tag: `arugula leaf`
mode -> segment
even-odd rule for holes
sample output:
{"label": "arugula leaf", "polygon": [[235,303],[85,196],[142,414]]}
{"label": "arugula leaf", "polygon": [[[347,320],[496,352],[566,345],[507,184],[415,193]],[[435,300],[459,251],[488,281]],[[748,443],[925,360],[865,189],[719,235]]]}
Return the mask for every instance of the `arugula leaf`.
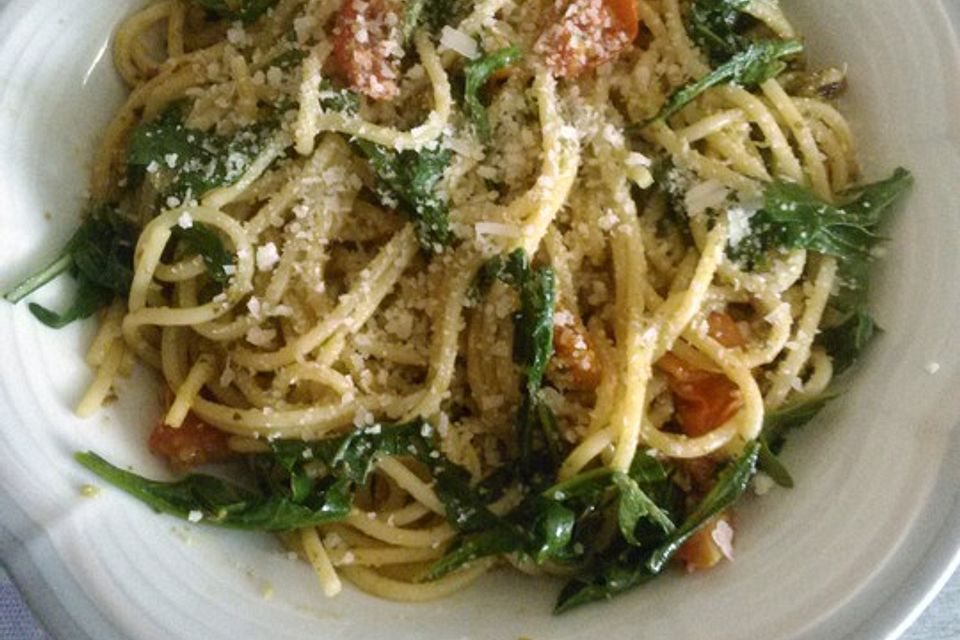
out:
{"label": "arugula leaf", "polygon": [[35,318],[48,327],[55,329],[61,328],[77,320],[85,319],[93,315],[102,308],[108,306],[113,300],[115,296],[114,292],[95,285],[82,275],[77,278],[78,286],[73,303],[63,312],[56,312],[36,303],[29,303],[28,308]]}
{"label": "arugula leaf", "polygon": [[514,360],[521,365],[525,391],[521,408],[516,421],[521,454],[520,466],[523,473],[528,476],[533,472],[534,439],[537,432],[541,433],[555,462],[558,457],[555,421],[549,408],[540,401],[539,393],[546,368],[553,353],[553,317],[556,303],[555,278],[552,269],[541,267],[528,274],[519,286],[521,307],[514,318]]}
{"label": "arugula leaf", "polygon": [[765,436],[761,435],[759,439],[760,445],[760,450],[758,458],[758,468],[769,476],[777,485],[787,488],[793,488],[794,484],[794,480],[789,472],[770,447]]}
{"label": "arugula leaf", "polygon": [[226,267],[234,264],[234,255],[226,249],[219,235],[211,227],[195,221],[190,228],[174,227],[173,232],[174,237],[182,242],[189,252],[201,256],[207,268],[209,276],[216,282],[223,284],[229,280],[230,276],[227,272]]}
{"label": "arugula leaf", "polygon": [[449,227],[449,216],[447,198],[437,191],[437,187],[450,160],[450,151],[441,147],[422,149],[418,152],[409,150],[398,153],[365,140],[358,140],[356,144],[366,156],[379,179],[378,195],[386,206],[400,209],[413,222],[422,250],[432,253],[438,253],[453,240]]}
{"label": "arugula leaf", "polygon": [[481,141],[485,142],[489,141],[491,133],[486,109],[479,97],[479,93],[491,76],[501,69],[505,68],[520,59],[522,53],[518,46],[513,45],[483,56],[468,63],[464,68],[465,83],[464,98],[467,113]]}
{"label": "arugula leaf", "polygon": [[553,354],[553,327],[556,302],[555,275],[550,267],[531,268],[523,251],[519,249],[511,254],[508,260],[506,275],[517,289],[520,297],[520,308],[514,317],[515,334],[513,349],[514,361],[522,366],[527,393],[533,395],[539,391],[549,361]]}
{"label": "arugula leaf", "polygon": [[749,44],[742,50],[733,55],[729,60],[701,78],[675,91],[669,98],[658,114],[640,125],[641,129],[654,122],[666,119],[677,113],[697,97],[709,89],[722,84],[733,83],[749,88],[755,87],[768,79],[775,77],[787,69],[784,59],[795,56],[803,51],[803,44],[797,40],[781,41],[760,40]]}
{"label": "arugula leaf", "polygon": [[899,166],[889,178],[848,190],[844,195],[848,197],[857,196],[844,207],[848,214],[860,220],[867,226],[875,226],[881,223],[892,208],[913,185],[913,178],[911,172]]}
{"label": "arugula leaf", "polygon": [[749,41],[741,32],[742,23],[745,16],[743,12],[751,0],[695,0],[692,4],[690,12],[689,27],[690,34],[699,47],[707,54],[713,64],[721,64],[748,45]]}
{"label": "arugula leaf", "polygon": [[319,462],[335,477],[346,479],[357,485],[363,484],[380,456],[411,456],[428,467],[433,475],[436,493],[444,505],[448,521],[460,531],[467,532],[478,531],[495,525],[499,520],[485,507],[493,498],[472,487],[469,473],[449,460],[433,447],[431,440],[432,428],[425,420],[417,420],[398,425],[374,424],[343,437],[312,442],[277,440],[270,444],[273,454],[289,475],[291,495],[300,496],[309,492],[310,482],[305,466]]}
{"label": "arugula leaf", "polygon": [[560,614],[587,603],[610,598],[632,589],[652,579],[655,575],[645,570],[643,552],[636,547],[628,547],[615,555],[596,565],[590,570],[577,575],[565,584],[554,607],[554,613]]}
{"label": "arugula leaf", "polygon": [[647,569],[652,573],[659,573],[671,558],[688,539],[716,515],[736,502],[743,493],[755,472],[760,446],[759,442],[752,442],[746,446],[740,457],[728,466],[719,476],[716,484],[684,521],[651,555],[646,564]]}
{"label": "arugula leaf", "polygon": [[452,23],[457,15],[462,12],[464,3],[460,0],[409,0],[406,5],[403,18],[402,33],[405,42],[409,42],[416,30],[422,26],[435,33],[444,26]]}
{"label": "arugula leaf", "polygon": [[573,511],[562,504],[558,502],[541,498],[534,498],[530,507],[533,514],[529,519],[525,518],[524,526],[532,533],[532,540],[527,553],[539,564],[553,558],[560,559],[569,554],[568,548],[572,543],[576,517]]}
{"label": "arugula leaf", "polygon": [[786,250],[802,248],[837,257],[845,261],[841,266],[855,266],[855,271],[845,271],[846,287],[857,290],[862,297],[867,271],[865,264],[870,260],[872,251],[881,239],[875,232],[876,227],[882,222],[893,206],[912,184],[912,177],[906,169],[898,168],[889,179],[860,187],[857,198],[842,206],[837,206],[824,202],[805,186],[779,181],[770,183],[765,189],[764,207],[751,218],[749,234],[734,253],[734,257],[748,264],[763,262],[762,253],[774,249]]}
{"label": "arugula leaf", "polygon": [[59,328],[75,320],[89,317],[112,301],[116,296],[127,296],[133,276],[133,254],[139,230],[113,207],[102,206],[92,210],[56,260],[36,274],[29,277],[4,295],[5,300],[16,303],[63,273],[70,272],[76,277],[79,286],[73,302],[66,311],[59,313],[47,309],[37,304],[30,304],[29,309],[38,320],[53,328]]}
{"label": "arugula leaf", "polygon": [[861,353],[880,330],[870,313],[861,310],[854,313],[845,321],[839,325],[825,330],[817,337],[817,343],[824,347],[832,358],[834,374],[838,375],[844,372],[857,360]]}
{"label": "arugula leaf", "polygon": [[833,393],[826,393],[819,396],[788,405],[765,415],[763,428],[759,439],[760,447],[758,463],[759,468],[770,476],[779,485],[791,489],[794,485],[792,477],[777,457],[786,442],[786,435],[791,430],[803,427],[812,420],[827,403],[837,396]]}
{"label": "arugula leaf", "polygon": [[233,20],[240,20],[247,24],[251,24],[276,4],[277,0],[192,0],[200,7],[222,18]]}
{"label": "arugula leaf", "polygon": [[611,477],[619,490],[618,509],[618,522],[621,532],[628,543],[637,546],[641,544],[635,536],[636,526],[642,518],[648,517],[662,529],[664,533],[669,534],[675,530],[675,526],[667,514],[663,512],[657,504],[646,495],[634,479],[623,473],[616,473]]}
{"label": "arugula leaf", "polygon": [[601,467],[583,472],[549,487],[541,492],[542,496],[554,501],[577,500],[591,502],[595,502],[600,493],[610,485],[614,471],[605,467]]}
{"label": "arugula leaf", "polygon": [[646,486],[665,483],[670,479],[671,469],[659,459],[643,452],[638,452],[634,457],[629,470],[629,476],[641,485]]}
{"label": "arugula leaf", "polygon": [[[763,253],[772,249],[804,248],[835,256],[841,260],[838,279],[841,285],[841,291],[830,303],[837,312],[848,314],[843,322],[822,332],[816,340],[832,356],[835,374],[841,374],[852,365],[879,329],[873,319],[863,308],[869,284],[869,271],[873,249],[880,240],[874,231],[912,184],[912,175],[899,167],[890,178],[852,190],[845,195],[853,199],[841,207],[822,202],[807,189],[794,184],[774,183],[767,188],[764,208],[751,219],[751,233],[738,250],[740,259],[746,258],[747,265],[763,262]],[[792,478],[776,457],[783,445],[787,430],[806,424],[835,395],[827,394],[769,414],[765,419],[760,460],[761,468],[782,486],[793,486]]]}
{"label": "arugula leaf", "polygon": [[807,188],[798,184],[777,181],[768,185],[765,191],[763,215],[772,227],[772,232],[783,236],[778,243],[781,247],[792,243],[794,249],[800,247],[835,256],[868,258],[878,238],[871,230],[875,222],[821,201]]}
{"label": "arugula leaf", "polygon": [[69,250],[78,271],[92,283],[121,295],[127,295],[133,276],[133,253],[140,230],[112,207],[101,207],[93,211],[77,232],[69,244]]}
{"label": "arugula leaf", "polygon": [[341,520],[349,514],[351,499],[345,481],[336,481],[327,488],[318,504],[308,507],[279,496],[265,496],[215,477],[202,474],[193,474],[176,482],[162,482],[147,479],[114,466],[93,452],[78,452],[74,457],[78,462],[101,478],[144,502],[157,511],[189,519],[191,512],[201,512],[203,523],[227,528],[284,531]]}
{"label": "arugula leaf", "polygon": [[425,580],[436,580],[480,558],[511,553],[518,551],[523,547],[523,539],[516,531],[506,525],[495,527],[466,538],[457,546],[432,565],[425,576]]}
{"label": "arugula leaf", "polygon": [[49,264],[6,291],[2,297],[7,301],[15,304],[59,276],[69,271],[73,265],[73,259],[70,253],[69,245]]}
{"label": "arugula leaf", "polygon": [[575,512],[561,502],[538,495],[533,495],[524,501],[504,518],[499,518],[488,512],[487,528],[465,537],[459,543],[432,566],[428,572],[427,579],[434,580],[460,568],[467,563],[483,557],[517,552],[539,564],[551,560],[563,561],[576,555],[572,544],[577,519]]}
{"label": "arugula leaf", "polygon": [[127,163],[133,179],[147,176],[163,200],[173,197],[180,202],[198,199],[214,188],[231,184],[240,179],[263,148],[272,129],[262,124],[243,128],[229,136],[188,128],[185,124],[187,104],[182,101],[171,106],[153,121],[140,123],[132,132],[127,152]]}
{"label": "arugula leaf", "polygon": [[826,393],[819,396],[788,405],[767,414],[764,419],[762,435],[774,453],[779,453],[785,441],[786,436],[789,431],[805,426],[825,407],[827,403],[836,398],[836,394]]}
{"label": "arugula leaf", "polygon": [[419,420],[399,425],[373,425],[343,437],[314,442],[279,440],[270,443],[271,453],[257,455],[252,460],[254,474],[262,489],[254,491],[208,475],[193,474],[174,482],[158,482],[115,467],[92,452],[75,454],[78,461],[105,480],[145,502],[158,511],[186,518],[194,511],[202,512],[204,523],[233,528],[281,531],[341,520],[349,514],[355,488],[365,482],[380,455],[411,455],[423,460],[439,457],[428,440],[432,432],[428,423]]}
{"label": "arugula leaf", "polygon": [[293,48],[274,57],[267,65],[267,67],[276,67],[280,69],[288,69],[294,67],[299,64],[305,59],[307,54],[301,49],[297,48]]}
{"label": "arugula leaf", "polygon": [[642,541],[635,535],[642,522],[649,522],[661,536],[674,530],[674,526],[668,515],[644,491],[666,482],[669,474],[651,458],[641,455],[642,461],[637,467],[637,475],[633,476],[604,468],[592,469],[546,488],[538,494],[532,494],[506,516],[498,518],[487,511],[486,528],[465,537],[432,567],[428,575],[429,579],[436,579],[480,557],[509,553],[518,553],[538,564],[548,561],[568,563],[581,557],[590,543],[589,532],[584,533],[586,519],[615,503],[615,517],[625,539],[631,544],[640,545]]}
{"label": "arugula leaf", "polygon": [[479,271],[474,282],[472,295],[476,296],[487,290],[494,280],[498,279],[511,286],[517,291],[520,301],[520,308],[513,316],[514,328],[513,359],[521,367],[521,404],[516,415],[515,424],[520,455],[519,470],[524,479],[530,480],[537,470],[542,480],[550,480],[544,473],[545,468],[556,468],[562,455],[563,445],[556,428],[556,420],[550,408],[540,400],[539,394],[546,368],[553,353],[553,318],[556,304],[555,273],[548,267],[532,268],[524,250],[520,247],[506,256],[496,256],[485,263]]}
{"label": "arugula leaf", "polygon": [[556,436],[555,420],[549,408],[540,401],[539,393],[547,366],[553,353],[553,321],[556,303],[555,274],[549,267],[531,268],[524,249],[517,249],[508,256],[490,263],[486,277],[494,275],[516,289],[520,299],[520,308],[514,315],[513,359],[521,368],[521,384],[523,395],[516,419],[516,427],[520,456],[519,464],[522,477],[530,479],[538,465],[536,461],[537,437],[541,438],[549,456],[558,462],[560,443]]}
{"label": "arugula leaf", "polygon": [[434,486],[438,497],[444,505],[448,522],[459,531],[467,533],[481,531],[496,526],[499,520],[486,506],[495,499],[494,493],[484,486],[472,488],[470,473],[432,450],[421,460],[430,468],[435,482]]}
{"label": "arugula leaf", "polygon": [[359,110],[361,102],[360,95],[356,92],[349,89],[335,87],[329,79],[323,78],[320,84],[320,102],[324,110],[342,112],[349,115],[356,114]]}
{"label": "arugula leaf", "polygon": [[273,453],[279,457],[286,467],[294,467],[296,461],[306,462],[317,461],[323,463],[331,474],[357,484],[363,484],[373,469],[379,456],[408,455],[421,458],[427,457],[432,448],[427,439],[433,433],[429,423],[420,419],[397,425],[385,425],[377,423],[355,431],[341,437],[308,442],[295,440],[276,440],[270,443]]}

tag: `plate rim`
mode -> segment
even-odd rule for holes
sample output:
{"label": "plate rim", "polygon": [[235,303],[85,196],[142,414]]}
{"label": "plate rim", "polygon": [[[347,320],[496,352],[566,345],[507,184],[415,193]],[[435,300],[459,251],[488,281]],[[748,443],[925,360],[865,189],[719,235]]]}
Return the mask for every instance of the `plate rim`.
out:
{"label": "plate rim", "polygon": [[[63,557],[58,554],[46,529],[35,521],[8,492],[5,486],[0,486],[0,564],[19,591],[41,629],[56,640],[121,640],[125,637],[115,622],[103,614],[70,572]],[[871,608],[858,614],[859,621],[843,638],[847,640],[864,640],[873,639],[896,640],[918,619],[960,567],[960,488],[950,487],[941,474],[926,501],[925,511],[935,505],[951,504],[927,547],[909,570],[903,574],[883,598],[876,598]],[[30,0],[0,0],[0,30],[14,27],[18,21],[17,8],[29,8]],[[960,33],[960,4],[936,0],[930,10],[941,11],[947,18],[947,27],[956,41]],[[946,460],[960,456],[960,418],[949,435]],[[75,600],[72,604],[83,613],[83,625],[70,611],[58,591],[69,593]],[[873,576],[855,597],[877,588],[878,576]],[[96,635],[90,635],[85,627],[96,626]],[[831,615],[815,624],[819,627],[835,615]],[[918,534],[913,529],[906,542]],[[811,628],[799,632],[809,633]]]}

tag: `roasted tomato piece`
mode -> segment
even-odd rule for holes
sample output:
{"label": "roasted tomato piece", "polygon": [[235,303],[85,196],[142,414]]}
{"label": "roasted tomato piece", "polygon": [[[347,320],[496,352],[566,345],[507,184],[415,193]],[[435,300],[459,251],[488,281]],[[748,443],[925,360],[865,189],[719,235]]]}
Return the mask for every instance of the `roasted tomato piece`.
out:
{"label": "roasted tomato piece", "polygon": [[639,28],[639,20],[634,0],[556,0],[546,26],[533,48],[537,54],[543,57],[548,67],[559,77],[575,77],[588,70],[615,57],[636,38]]}
{"label": "roasted tomato piece", "polygon": [[692,572],[712,568],[724,558],[732,560],[732,547],[734,531],[730,515],[725,512],[720,514],[705,525],[686,541],[677,552],[675,557],[686,565],[687,570]]}
{"label": "roasted tomato piece", "polygon": [[401,28],[404,4],[398,0],[343,0],[334,29],[334,58],[351,88],[376,100],[392,100],[398,93],[399,65],[404,53]]}
{"label": "roasted tomato piece", "polygon": [[724,375],[698,369],[671,353],[667,353],[657,362],[657,366],[667,374],[669,387],[675,398],[678,420],[684,434],[691,437],[702,436],[723,424],[735,414],[742,404],[737,386]]}
{"label": "roasted tomato piece", "polygon": [[742,346],[747,342],[739,327],[734,319],[726,313],[718,312],[711,312],[708,317],[709,335],[719,342],[722,345],[729,348]]}
{"label": "roasted tomato piece", "polygon": [[568,387],[580,390],[593,390],[599,385],[602,373],[602,366],[589,334],[580,317],[568,311],[561,309],[555,314],[554,325],[554,356],[550,364],[550,376],[558,379]]}
{"label": "roasted tomato piece", "polygon": [[155,426],[148,440],[149,449],[155,454],[165,459],[170,466],[178,470],[187,470],[206,464],[225,460],[233,455],[228,446],[228,434],[203,422],[190,411],[180,428],[173,428],[163,424],[162,420]]}

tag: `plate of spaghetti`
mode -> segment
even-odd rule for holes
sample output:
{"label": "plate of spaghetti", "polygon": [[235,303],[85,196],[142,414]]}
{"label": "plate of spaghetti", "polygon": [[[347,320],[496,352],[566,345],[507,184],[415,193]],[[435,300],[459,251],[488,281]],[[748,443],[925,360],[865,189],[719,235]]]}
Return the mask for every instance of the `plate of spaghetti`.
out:
{"label": "plate of spaghetti", "polygon": [[550,637],[893,638],[911,622],[957,564],[960,490],[957,383],[960,346],[952,337],[960,296],[954,177],[959,169],[956,17],[940,2],[722,0],[135,0],[81,7],[42,0],[9,3],[0,16],[0,130],[5,138],[0,279],[2,557],[53,634],[65,638],[454,638]]}

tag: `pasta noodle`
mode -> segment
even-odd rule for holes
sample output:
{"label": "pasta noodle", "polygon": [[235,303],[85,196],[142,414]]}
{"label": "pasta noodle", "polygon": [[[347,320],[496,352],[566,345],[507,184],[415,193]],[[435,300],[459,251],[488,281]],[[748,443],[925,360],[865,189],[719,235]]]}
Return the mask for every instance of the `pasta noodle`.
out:
{"label": "pasta noodle", "polygon": [[[430,600],[463,588],[508,555],[515,566],[561,572],[634,537],[622,524],[629,486],[652,492],[643,464],[670,469],[659,481],[682,492],[680,506],[652,506],[639,518],[674,517],[728,478],[717,470],[755,453],[770,414],[826,392],[838,358],[818,334],[845,321],[835,297],[848,282],[840,250],[802,235],[788,243],[786,215],[805,205],[821,216],[851,202],[858,173],[850,127],[828,99],[801,88],[809,77],[795,59],[755,81],[722,78],[664,117],[657,115],[696,80],[724,70],[722,57],[696,36],[705,9],[691,0],[571,0],[561,16],[549,2],[480,1],[446,17],[443,25],[404,23],[403,2],[281,0],[260,16],[247,1],[208,11],[187,0],[160,0],[131,16],[117,30],[113,59],[131,94],[104,133],[94,166],[92,194],[138,224],[128,294],[107,307],[86,360],[97,374],[76,412],[86,417],[103,404],[133,355],[163,376],[169,400],[150,446],[183,466],[233,456],[254,461],[276,454],[278,441],[321,446],[335,437],[380,437],[395,423],[424,422],[430,456],[410,446],[371,455],[368,467],[351,467],[349,438],[333,458],[308,447],[281,467],[322,490],[333,510],[337,464],[354,492],[340,518],[295,527],[285,540],[312,564],[328,597],[341,591],[339,576],[376,595],[404,601]],[[461,549],[521,530],[504,523],[534,507],[533,492],[562,505],[570,497],[528,469],[544,457],[554,460],[550,477],[561,488],[588,478],[614,478],[572,532],[595,531],[599,547],[572,558],[508,545],[470,557],[443,576],[436,569]],[[750,28],[729,36],[742,51],[796,37],[775,0],[753,0],[736,20]],[[713,542],[689,539],[680,555],[693,568],[709,566],[696,549]],[[463,495],[492,491],[479,526]],[[483,488],[505,470],[515,474],[502,491]],[[315,504],[297,493],[295,476],[286,490],[300,509]],[[778,193],[796,200],[770,209]]]}

